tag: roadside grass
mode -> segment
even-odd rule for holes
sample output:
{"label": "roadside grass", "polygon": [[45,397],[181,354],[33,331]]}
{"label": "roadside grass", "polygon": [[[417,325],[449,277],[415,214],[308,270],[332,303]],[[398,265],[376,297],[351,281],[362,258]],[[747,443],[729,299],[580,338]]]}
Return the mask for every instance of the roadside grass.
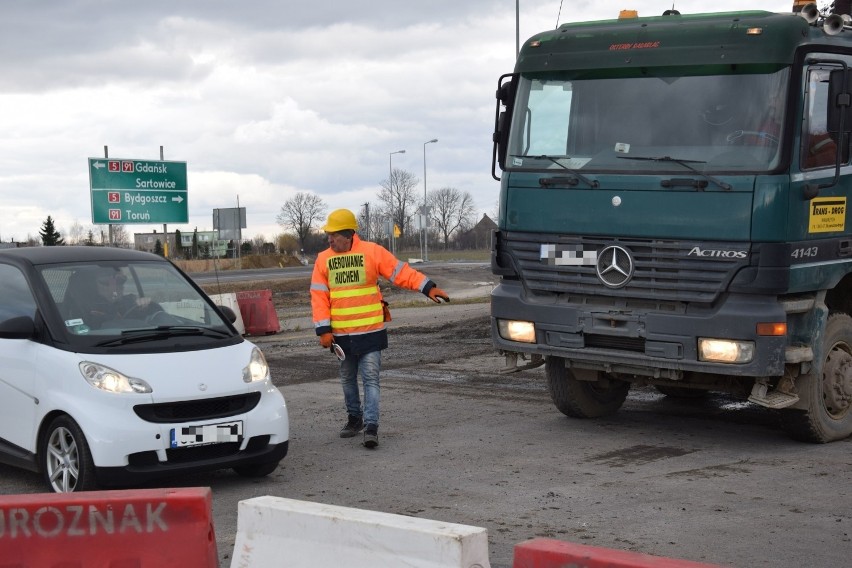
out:
{"label": "roadside grass", "polygon": [[[474,262],[488,262],[490,259],[490,250],[485,249],[471,250],[445,250],[439,249],[435,250],[429,249],[428,254],[430,262],[438,261],[443,262],[461,261]],[[415,250],[409,251],[405,250],[397,252],[397,257],[407,260],[409,258],[419,258],[420,254],[420,250]]]}

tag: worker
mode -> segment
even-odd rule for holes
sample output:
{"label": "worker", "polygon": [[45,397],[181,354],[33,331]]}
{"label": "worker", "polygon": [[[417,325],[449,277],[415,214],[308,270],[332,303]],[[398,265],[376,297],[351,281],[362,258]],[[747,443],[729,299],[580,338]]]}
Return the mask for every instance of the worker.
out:
{"label": "worker", "polygon": [[[315,262],[310,285],[312,313],[316,333],[323,349],[339,349],[340,366],[339,370],[348,420],[339,433],[342,438],[354,437],[364,430],[363,445],[368,448],[374,448],[378,445],[381,351],[388,346],[387,333],[384,322],[390,317],[378,285],[378,277],[383,277],[395,286],[421,292],[436,303],[449,302],[449,296],[427,277],[400,260],[379,244],[360,240],[356,218],[350,210],[339,209],[330,213],[322,229],[327,235],[329,248],[320,252]],[[361,401],[358,380],[359,374],[363,385],[363,408]]]}

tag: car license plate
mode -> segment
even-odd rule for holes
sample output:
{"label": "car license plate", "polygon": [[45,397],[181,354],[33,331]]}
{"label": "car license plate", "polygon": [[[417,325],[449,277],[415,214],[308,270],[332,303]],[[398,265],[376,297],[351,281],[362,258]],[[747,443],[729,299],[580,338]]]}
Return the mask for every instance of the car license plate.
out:
{"label": "car license plate", "polygon": [[187,426],[171,429],[170,438],[170,447],[175,448],[186,447],[210,444],[233,442],[238,442],[242,441],[243,425],[242,421],[237,421],[233,422],[204,425]]}

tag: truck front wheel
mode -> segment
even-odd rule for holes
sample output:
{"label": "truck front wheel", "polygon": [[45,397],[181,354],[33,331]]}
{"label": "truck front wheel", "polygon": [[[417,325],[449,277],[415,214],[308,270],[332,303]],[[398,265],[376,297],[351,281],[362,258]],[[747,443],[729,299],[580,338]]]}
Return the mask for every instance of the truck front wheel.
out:
{"label": "truck front wheel", "polygon": [[630,383],[616,379],[602,372],[596,372],[598,379],[594,381],[579,380],[572,371],[565,366],[565,360],[559,357],[547,356],[545,360],[545,368],[550,395],[557,409],[567,416],[579,418],[594,418],[613,414],[621,407],[626,398],[630,387]]}
{"label": "truck front wheel", "polygon": [[830,314],[827,322],[823,340],[825,348],[821,374],[811,373],[799,377],[796,384],[800,396],[804,404],[803,408],[785,409],[781,411],[782,426],[792,438],[802,441],[818,443],[824,443],[845,438],[852,434],[852,318],[845,314]]}

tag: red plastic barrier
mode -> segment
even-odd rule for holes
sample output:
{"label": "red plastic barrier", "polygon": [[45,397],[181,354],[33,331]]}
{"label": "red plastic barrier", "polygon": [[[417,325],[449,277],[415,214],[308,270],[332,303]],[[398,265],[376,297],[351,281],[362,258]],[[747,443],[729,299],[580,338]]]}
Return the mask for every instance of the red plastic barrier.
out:
{"label": "red plastic barrier", "polygon": [[0,568],[159,568],[170,566],[185,568],[218,567],[218,557],[212,515],[212,494],[210,488],[199,488],[99,491],[59,494],[50,493],[0,496]]}
{"label": "red plastic barrier", "polygon": [[280,323],[273,303],[271,290],[261,290],[257,291],[244,291],[235,293],[247,335],[260,335],[277,333],[280,329]]}
{"label": "red plastic barrier", "polygon": [[677,568],[721,568],[720,566],[684,560],[661,557],[632,552],[602,548],[543,538],[541,539],[532,539],[516,545],[514,549],[513,568]]}

